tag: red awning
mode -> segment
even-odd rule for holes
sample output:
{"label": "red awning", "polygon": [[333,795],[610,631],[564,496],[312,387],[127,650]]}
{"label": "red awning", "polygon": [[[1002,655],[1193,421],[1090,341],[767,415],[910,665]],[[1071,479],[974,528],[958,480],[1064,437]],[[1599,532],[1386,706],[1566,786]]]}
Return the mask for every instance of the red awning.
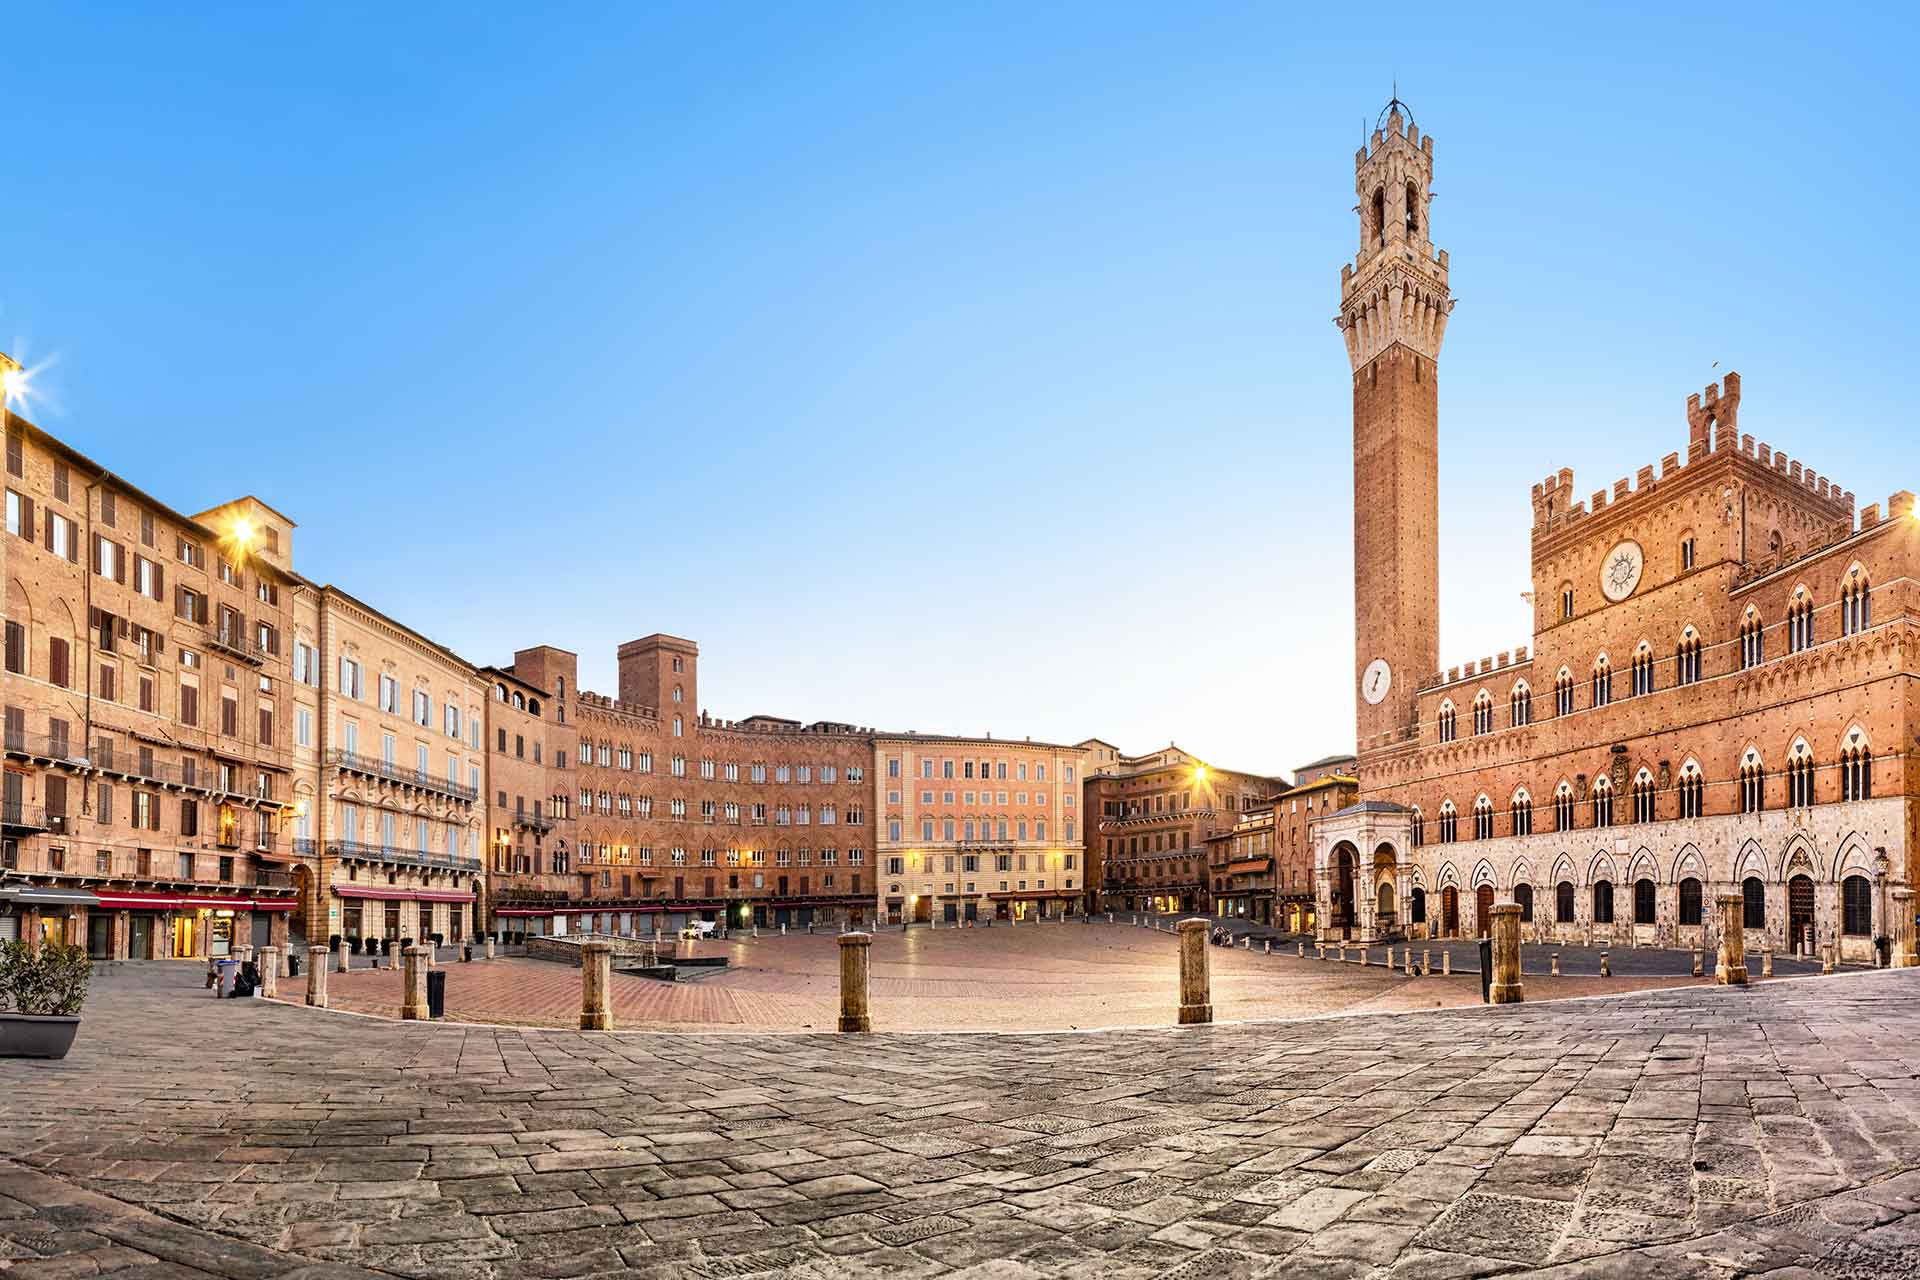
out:
{"label": "red awning", "polygon": [[541,917],[559,914],[574,914],[564,907],[549,909],[505,908],[497,909],[492,913],[496,916],[515,917]]}
{"label": "red awning", "polygon": [[96,893],[102,907],[148,909],[170,909],[181,905],[178,896],[133,892],[101,892]]}
{"label": "red awning", "polygon": [[462,892],[438,891],[419,890],[414,892],[410,895],[421,902],[475,902],[476,894],[470,891]]}
{"label": "red awning", "polygon": [[330,887],[333,893],[340,897],[388,900],[412,900],[414,896],[412,891],[394,888],[380,888],[348,884],[335,884]]}
{"label": "red awning", "polygon": [[265,899],[255,900],[252,905],[255,910],[276,911],[291,911],[295,904],[292,898],[269,900]]}
{"label": "red awning", "polygon": [[267,910],[292,910],[294,899],[251,899],[227,897],[204,897],[132,892],[103,891],[96,894],[101,907],[119,909],[163,910],[194,909]]}

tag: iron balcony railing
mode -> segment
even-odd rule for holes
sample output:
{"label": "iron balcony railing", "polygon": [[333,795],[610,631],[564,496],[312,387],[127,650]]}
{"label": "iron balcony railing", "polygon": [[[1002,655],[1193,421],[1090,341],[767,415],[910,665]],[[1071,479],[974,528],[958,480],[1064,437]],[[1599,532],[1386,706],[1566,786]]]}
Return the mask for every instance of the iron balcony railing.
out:
{"label": "iron balcony railing", "polygon": [[328,765],[407,785],[418,787],[468,801],[477,800],[478,790],[426,771],[343,750],[331,750],[327,754]]}
{"label": "iron balcony railing", "polygon": [[11,833],[28,834],[63,830],[65,825],[65,815],[48,815],[42,807],[27,805],[19,801],[0,801],[0,827]]}
{"label": "iron balcony railing", "polygon": [[544,834],[553,831],[555,824],[553,819],[537,814],[530,814],[523,811],[516,811],[511,820],[514,826]]}
{"label": "iron balcony railing", "polygon": [[350,841],[328,841],[327,852],[334,856],[431,869],[477,872],[482,869],[482,860],[458,855],[435,854],[412,849]]}
{"label": "iron balcony railing", "polygon": [[255,637],[247,635],[242,629],[235,627],[218,627],[207,632],[208,646],[253,665],[263,665],[270,655]]}
{"label": "iron balcony railing", "polygon": [[292,841],[292,850],[295,855],[302,856],[313,856],[317,851],[317,843],[312,837],[295,837]]}

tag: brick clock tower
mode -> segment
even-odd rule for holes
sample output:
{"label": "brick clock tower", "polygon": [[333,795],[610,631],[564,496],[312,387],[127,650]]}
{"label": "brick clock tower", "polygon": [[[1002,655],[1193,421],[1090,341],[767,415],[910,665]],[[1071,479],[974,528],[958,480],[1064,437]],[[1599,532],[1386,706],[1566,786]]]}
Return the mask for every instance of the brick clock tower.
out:
{"label": "brick clock tower", "polygon": [[1356,154],[1360,250],[1354,262],[1342,266],[1341,311],[1335,322],[1344,335],[1353,376],[1357,751],[1362,758],[1415,737],[1417,685],[1438,671],[1437,363],[1449,313],[1448,255],[1432,247],[1428,224],[1433,148],[1396,96],[1382,112],[1368,145]]}

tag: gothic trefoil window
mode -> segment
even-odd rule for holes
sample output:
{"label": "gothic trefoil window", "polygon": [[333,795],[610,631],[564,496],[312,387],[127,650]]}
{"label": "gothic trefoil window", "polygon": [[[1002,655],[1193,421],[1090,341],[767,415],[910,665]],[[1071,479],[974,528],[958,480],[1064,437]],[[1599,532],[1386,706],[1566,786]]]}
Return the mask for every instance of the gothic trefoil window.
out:
{"label": "gothic trefoil window", "polygon": [[1516,683],[1510,695],[1510,714],[1512,726],[1519,727],[1531,723],[1531,697],[1529,687],[1523,682]]}
{"label": "gothic trefoil window", "polygon": [[1633,655],[1631,667],[1631,684],[1632,696],[1638,697],[1650,694],[1654,691],[1654,663],[1651,646],[1643,641]]}
{"label": "gothic trefoil window", "polygon": [[1848,734],[1848,744],[1840,753],[1843,801],[1870,800],[1872,793],[1872,759],[1871,748],[1864,735],[1856,727]]}
{"label": "gothic trefoil window", "polygon": [[1476,698],[1473,709],[1474,734],[1481,735],[1493,732],[1493,702],[1490,694],[1483,690]]}
{"label": "gothic trefoil window", "polygon": [[1814,803],[1814,786],[1815,768],[1811,751],[1803,740],[1797,740],[1789,756],[1787,768],[1789,801],[1789,808],[1811,807]]}
{"label": "gothic trefoil window", "polygon": [[1599,707],[1608,705],[1611,700],[1611,671],[1606,656],[1602,655],[1597,661],[1592,676],[1592,706]]}
{"label": "gothic trefoil window", "polygon": [[1474,817],[1475,839],[1489,839],[1493,837],[1494,819],[1493,809],[1489,799],[1483,795],[1475,802]]}
{"label": "gothic trefoil window", "polygon": [[1438,733],[1440,742],[1450,742],[1455,740],[1457,735],[1456,711],[1449,700],[1441,706],[1438,716]]}
{"label": "gothic trefoil window", "polygon": [[1704,788],[1704,779],[1696,762],[1689,760],[1682,768],[1679,778],[1680,816],[1684,818],[1697,818],[1703,816]]}
{"label": "gothic trefoil window", "polygon": [[1787,620],[1788,638],[1788,649],[1790,653],[1800,652],[1812,647],[1814,613],[1811,601],[1803,589],[1798,591],[1789,607]]}
{"label": "gothic trefoil window", "polygon": [[1596,780],[1591,801],[1593,818],[1592,825],[1598,829],[1613,826],[1613,796],[1611,782],[1603,776]]}
{"label": "gothic trefoil window", "polygon": [[1760,665],[1765,661],[1764,646],[1764,628],[1757,613],[1750,609],[1743,620],[1740,631],[1741,670],[1746,670]]}
{"label": "gothic trefoil window", "polygon": [[1676,684],[1687,685],[1699,682],[1703,676],[1701,663],[1702,645],[1696,629],[1690,626],[1684,630],[1676,652]]}
{"label": "gothic trefoil window", "polygon": [[1656,821],[1656,790],[1654,780],[1649,771],[1643,768],[1636,777],[1633,784],[1633,798],[1634,822],[1638,824],[1650,823]]}
{"label": "gothic trefoil window", "polygon": [[1841,632],[1843,636],[1858,634],[1871,627],[1870,605],[1871,597],[1867,578],[1859,566],[1854,566],[1841,590]]}
{"label": "gothic trefoil window", "polygon": [[1515,836],[1532,834],[1532,805],[1530,797],[1525,789],[1516,792],[1511,802],[1510,813],[1510,820],[1512,832]]}
{"label": "gothic trefoil window", "polygon": [[1740,772],[1741,811],[1748,814],[1762,812],[1765,807],[1765,771],[1759,755],[1752,747],[1743,756]]}
{"label": "gothic trefoil window", "polygon": [[1564,832],[1575,828],[1575,799],[1571,786],[1563,781],[1556,791],[1554,798],[1555,830]]}

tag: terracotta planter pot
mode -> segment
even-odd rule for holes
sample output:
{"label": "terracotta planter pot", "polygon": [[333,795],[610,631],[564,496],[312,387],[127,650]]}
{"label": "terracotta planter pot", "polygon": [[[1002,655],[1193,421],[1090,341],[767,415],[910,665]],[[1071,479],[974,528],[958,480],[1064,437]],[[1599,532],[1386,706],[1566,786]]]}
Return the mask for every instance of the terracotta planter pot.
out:
{"label": "terracotta planter pot", "polygon": [[80,1016],[32,1015],[0,1012],[0,1057],[64,1058],[72,1046],[80,1024]]}

